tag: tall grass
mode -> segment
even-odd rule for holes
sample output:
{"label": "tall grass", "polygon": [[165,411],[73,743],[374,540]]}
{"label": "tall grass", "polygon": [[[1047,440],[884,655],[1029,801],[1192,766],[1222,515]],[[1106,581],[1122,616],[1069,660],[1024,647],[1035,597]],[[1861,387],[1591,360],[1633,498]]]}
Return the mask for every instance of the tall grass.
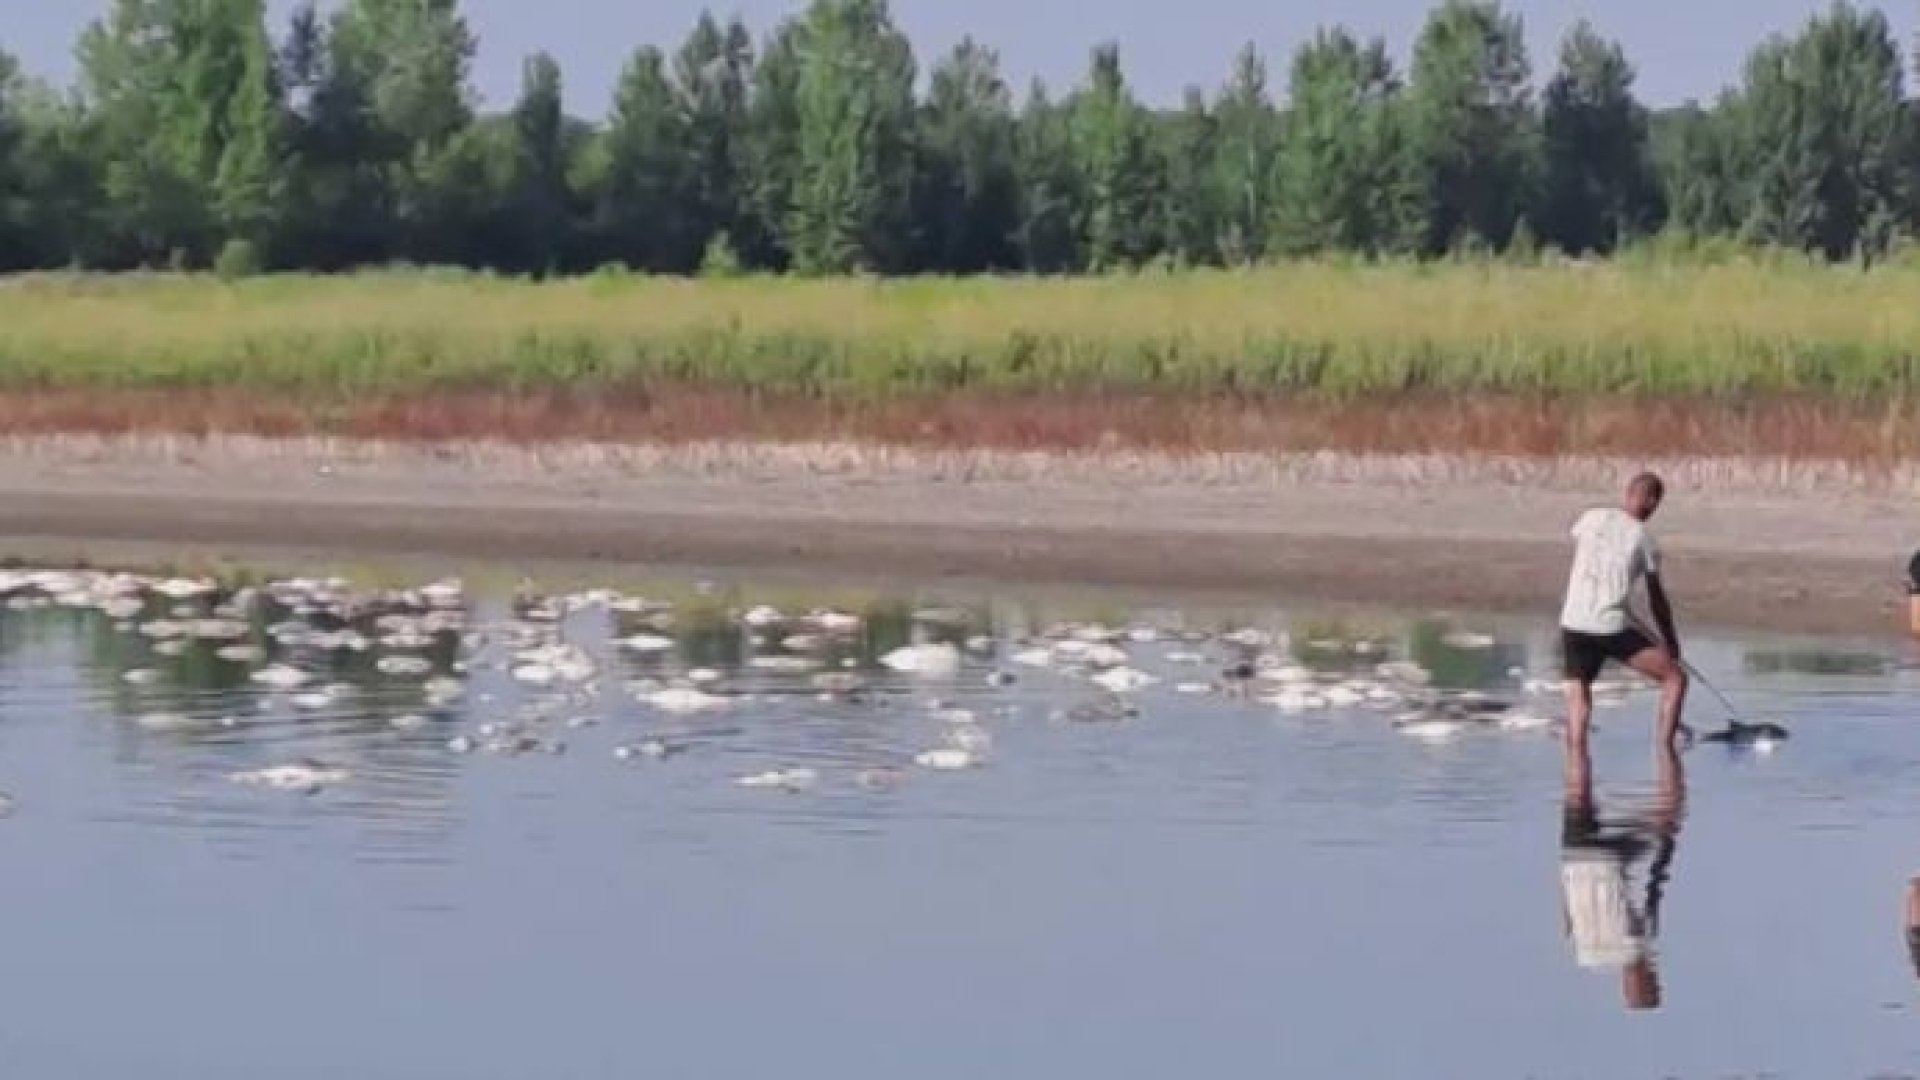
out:
{"label": "tall grass", "polygon": [[1634,262],[1555,266],[1300,264],[1245,271],[1204,271],[1066,280],[999,278],[908,280],[658,280],[612,274],[545,284],[438,272],[221,281],[210,277],[29,277],[0,282],[0,391],[243,389],[309,403],[451,391],[589,396],[689,387],[834,401],[877,402],[969,391],[983,396],[1146,392],[1180,398],[1302,396],[1341,400],[1400,394],[1649,397],[1734,401],[1796,397],[1868,407],[1907,401],[1920,391],[1920,268],[1851,269],[1746,259],[1716,266]]}

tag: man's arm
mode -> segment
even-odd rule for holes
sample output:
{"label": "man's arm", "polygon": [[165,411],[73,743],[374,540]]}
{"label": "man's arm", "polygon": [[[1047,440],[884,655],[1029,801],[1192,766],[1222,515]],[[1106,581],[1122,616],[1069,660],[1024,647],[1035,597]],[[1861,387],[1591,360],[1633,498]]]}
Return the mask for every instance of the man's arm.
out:
{"label": "man's arm", "polygon": [[1674,625],[1671,607],[1658,573],[1649,573],[1645,579],[1651,611],[1663,641],[1676,660],[1680,659],[1682,653],[1680,641]]}

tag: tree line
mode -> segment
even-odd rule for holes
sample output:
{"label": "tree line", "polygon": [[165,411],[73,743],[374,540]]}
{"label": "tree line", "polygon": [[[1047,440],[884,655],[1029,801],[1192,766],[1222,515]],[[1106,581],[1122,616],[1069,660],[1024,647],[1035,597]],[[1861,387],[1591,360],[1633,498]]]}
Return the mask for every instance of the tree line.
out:
{"label": "tree line", "polygon": [[544,53],[527,59],[519,98],[507,112],[481,114],[468,77],[477,41],[456,0],[350,0],[325,17],[310,5],[271,29],[261,0],[117,0],[77,43],[80,77],[70,89],[35,83],[0,51],[0,269],[153,267],[336,270],[387,263],[454,264],[541,275],[616,264],[652,272],[1087,272],[1157,263],[1230,265],[1329,253],[1427,258],[1465,250],[1603,254],[1655,234],[1783,246],[1839,259],[1873,256],[1920,227],[1920,113],[1905,94],[1902,52],[1883,13],[1842,1],[1752,51],[1739,83],[1708,104],[1652,112],[1634,97],[1635,69],[1619,47],[1583,22],[1562,40],[1552,73],[1538,89],[1520,18],[1493,0],[1446,0],[1431,12],[1404,66],[1376,39],[1324,28],[1294,53],[1281,79],[1249,45],[1216,89],[1190,89],[1177,109],[1150,109],[1132,92],[1117,48],[1096,46],[1084,76],[1067,92],[1009,86],[992,48],[966,39],[925,71],[883,0],[816,0],[763,36],[704,14],[672,53],[649,44],[631,54],[604,120],[586,123],[564,109],[562,68]]}

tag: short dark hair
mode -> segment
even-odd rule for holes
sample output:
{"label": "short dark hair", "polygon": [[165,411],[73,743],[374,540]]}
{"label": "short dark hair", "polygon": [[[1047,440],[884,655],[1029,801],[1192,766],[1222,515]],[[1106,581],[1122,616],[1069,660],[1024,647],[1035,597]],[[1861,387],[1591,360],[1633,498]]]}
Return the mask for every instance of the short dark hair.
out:
{"label": "short dark hair", "polygon": [[1629,493],[1644,493],[1656,499],[1664,497],[1664,482],[1658,475],[1652,472],[1642,472],[1633,477],[1628,486]]}

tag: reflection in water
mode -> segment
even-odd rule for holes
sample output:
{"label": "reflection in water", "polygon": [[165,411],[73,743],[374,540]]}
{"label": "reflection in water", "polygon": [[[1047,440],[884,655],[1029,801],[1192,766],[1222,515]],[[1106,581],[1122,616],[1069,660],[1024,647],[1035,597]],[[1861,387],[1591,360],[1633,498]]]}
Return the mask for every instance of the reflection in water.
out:
{"label": "reflection in water", "polygon": [[1909,960],[1916,976],[1920,978],[1920,876],[1909,880],[1906,896],[1904,915],[1904,937]]}
{"label": "reflection in water", "polygon": [[[1561,878],[1564,921],[1579,967],[1590,969],[1615,968],[1621,971],[1623,997],[1629,1010],[1652,1010],[1662,1007],[1662,989],[1656,960],[1660,910],[1676,850],[1685,801],[1684,771],[1678,754],[1670,747],[1660,751],[1659,787],[1649,810],[1603,816],[1593,794],[1591,761],[1584,749],[1570,748],[1562,831]],[[1644,890],[1637,905],[1632,898],[1630,880],[1635,862],[1646,861]]]}
{"label": "reflection in water", "polygon": [[[1792,715],[1807,732],[1760,769],[1695,749],[1686,779],[1713,795],[1690,810],[1690,878],[1741,900],[1684,929],[1683,953],[1661,938],[1662,904],[1683,807],[1679,759],[1667,760],[1653,804],[1596,800],[1584,755],[1556,793],[1558,684],[1525,677],[1555,644],[1453,619],[1312,621],[1285,609],[1084,607],[1028,591],[983,601],[906,591],[894,597],[667,582],[508,598],[516,573],[490,587],[387,593],[368,585],[153,581],[131,591],[0,574],[0,783],[21,809],[0,825],[1,912],[14,927],[0,1000],[10,1075],[142,1076],[154,1080],[258,1075],[264,1060],[286,1077],[763,1076],[861,1049],[848,1077],[1333,1075],[1362,1077],[1568,1075],[1864,1075],[1911,1072],[1912,1013],[1860,1008],[1861,958],[1896,985],[1886,921],[1854,918],[1861,893],[1889,893],[1912,842],[1920,764],[1906,721],[1920,709],[1920,679],[1821,679]],[[1601,714],[1593,755],[1643,755],[1652,702],[1637,685]],[[349,777],[315,791],[234,782],[309,760]],[[1806,1041],[1802,1026],[1749,1023],[1814,1004],[1860,1038]],[[1563,847],[1550,853],[1536,838],[1540,795],[1565,795]],[[1702,641],[1693,654],[1711,677],[1740,672],[1739,643]],[[1614,969],[1629,1007],[1664,1011],[1633,1040],[1617,1039]],[[1565,937],[1541,921],[1550,862],[1560,871]],[[945,673],[887,663],[897,648],[935,644]],[[1812,682],[1787,674],[1752,703],[1775,713]],[[1771,889],[1783,861],[1843,887]],[[1750,978],[1757,958],[1776,963],[1785,925],[1794,979]],[[981,768],[923,769],[923,753],[977,753]],[[1608,975],[1536,979],[1568,954]],[[743,788],[739,778],[802,771],[818,782]],[[1660,966],[1684,963],[1684,992],[1663,1003]],[[1433,925],[1416,950],[1367,948]],[[1920,937],[1919,888],[1907,898],[1909,937]],[[531,1039],[526,986],[541,987]],[[1394,1034],[1356,1041],[1356,1023]]]}
{"label": "reflection in water", "polygon": [[1883,656],[1856,651],[1805,648],[1788,650],[1774,649],[1749,649],[1744,652],[1743,665],[1749,675],[1773,675],[1788,674],[1814,676],[1875,676],[1885,674],[1891,667],[1889,659]]}

